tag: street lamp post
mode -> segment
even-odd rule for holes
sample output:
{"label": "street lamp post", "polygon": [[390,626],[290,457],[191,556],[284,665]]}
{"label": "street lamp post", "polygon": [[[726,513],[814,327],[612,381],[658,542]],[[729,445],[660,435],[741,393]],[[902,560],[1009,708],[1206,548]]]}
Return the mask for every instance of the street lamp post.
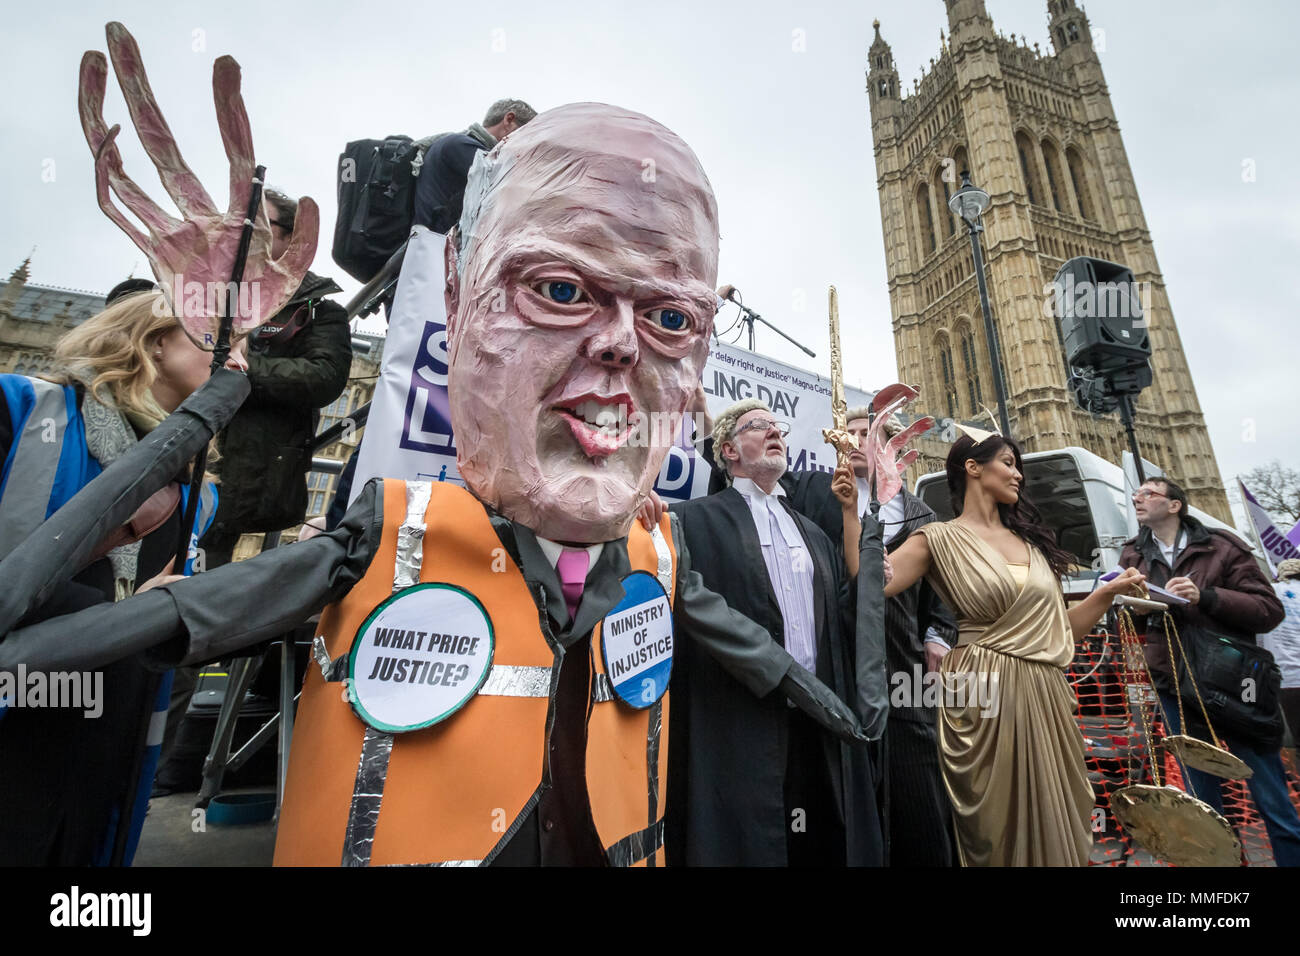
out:
{"label": "street lamp post", "polygon": [[980,221],[983,213],[989,206],[991,201],[988,193],[971,184],[969,172],[962,170],[962,186],[954,193],[949,202],[949,207],[953,215],[965,222],[969,232],[990,360],[999,413],[999,423],[1004,436],[1011,437],[1005,386],[1002,376],[1002,365],[990,307],[982,254],[978,236],[984,229]]}

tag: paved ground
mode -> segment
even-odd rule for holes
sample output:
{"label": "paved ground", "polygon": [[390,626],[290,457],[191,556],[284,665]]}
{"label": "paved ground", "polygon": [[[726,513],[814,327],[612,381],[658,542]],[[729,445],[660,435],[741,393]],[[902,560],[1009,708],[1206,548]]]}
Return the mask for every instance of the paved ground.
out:
{"label": "paved ground", "polygon": [[[195,793],[178,793],[152,799],[134,862],[134,866],[269,866],[273,857],[275,826],[272,821],[234,826],[221,826],[208,823],[204,814],[194,812]],[[228,793],[258,792],[234,790]]]}

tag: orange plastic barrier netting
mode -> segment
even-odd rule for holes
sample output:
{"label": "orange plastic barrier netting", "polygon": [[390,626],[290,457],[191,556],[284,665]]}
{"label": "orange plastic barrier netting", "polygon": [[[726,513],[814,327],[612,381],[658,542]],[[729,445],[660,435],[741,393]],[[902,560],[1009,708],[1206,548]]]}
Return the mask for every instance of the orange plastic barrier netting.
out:
{"label": "orange plastic barrier netting", "polygon": [[[1131,840],[1110,812],[1110,795],[1123,786],[1152,782],[1150,762],[1141,717],[1145,713],[1159,765],[1160,782],[1186,789],[1176,762],[1160,746],[1165,730],[1144,670],[1132,659],[1133,651],[1126,652],[1118,634],[1097,632],[1078,642],[1067,676],[1078,697],[1077,718],[1085,740],[1085,762],[1096,800],[1093,816],[1094,842],[1091,865],[1122,866],[1166,866]],[[1224,781],[1221,786],[1225,818],[1234,828],[1243,846],[1243,865],[1270,866],[1275,864],[1266,830],[1244,781]],[[1293,804],[1300,810],[1300,783],[1294,751],[1284,747],[1282,754]]]}

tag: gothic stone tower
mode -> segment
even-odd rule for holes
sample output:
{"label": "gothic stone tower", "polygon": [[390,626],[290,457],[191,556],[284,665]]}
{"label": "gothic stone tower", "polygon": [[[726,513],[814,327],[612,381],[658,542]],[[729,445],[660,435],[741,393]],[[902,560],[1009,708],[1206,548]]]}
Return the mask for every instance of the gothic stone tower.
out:
{"label": "gothic stone tower", "polygon": [[[982,234],[993,315],[998,331],[1013,431],[1027,452],[1077,444],[1117,464],[1127,443],[1117,416],[1094,418],[1076,407],[1067,392],[1064,347],[1045,290],[1063,261],[1082,254],[1125,264],[1148,292],[1154,383],[1139,396],[1137,434],[1142,453],[1181,481],[1194,505],[1231,524],[1232,518],[1086,17],[1073,0],[1048,0],[1049,28],[1054,54],[997,34],[981,0],[946,0],[950,36],[911,93],[903,96],[891,51],[875,22],[867,78],[897,364],[902,381],[922,384],[919,412],[969,421],[996,404],[968,236],[946,207],[964,168],[992,198]],[[946,445],[926,440],[917,474],[941,468]]]}

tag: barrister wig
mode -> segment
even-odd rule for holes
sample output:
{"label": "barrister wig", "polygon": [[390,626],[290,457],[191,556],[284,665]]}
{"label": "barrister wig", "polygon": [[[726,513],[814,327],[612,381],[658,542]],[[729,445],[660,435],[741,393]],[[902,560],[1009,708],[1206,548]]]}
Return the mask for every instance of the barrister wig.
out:
{"label": "barrister wig", "polygon": [[[1027,496],[1022,486],[1015,504],[999,504],[998,509],[1002,524],[1019,537],[1040,550],[1057,576],[1065,575],[1076,561],[1075,556],[1059,546],[1056,533],[1042,522],[1041,513]],[[959,516],[964,508],[967,477],[964,463],[970,459],[979,464],[990,463],[1004,446],[1009,447],[1014,455],[1016,468],[1023,476],[1024,470],[1021,450],[1013,440],[995,434],[978,443],[966,435],[959,436],[950,449],[946,461],[946,475],[954,513]]]}
{"label": "barrister wig", "polygon": [[740,401],[726,408],[714,421],[713,436],[713,456],[718,465],[730,479],[730,466],[722,452],[722,444],[733,439],[739,419],[749,412],[755,410],[764,410],[770,413],[771,409],[761,401],[753,398]]}
{"label": "barrister wig", "polygon": [[[883,426],[883,431],[888,438],[892,438],[902,432],[905,426],[896,414],[891,414]],[[849,408],[846,414],[846,423],[850,423],[856,420],[869,420],[871,416],[871,410],[865,406]]]}

